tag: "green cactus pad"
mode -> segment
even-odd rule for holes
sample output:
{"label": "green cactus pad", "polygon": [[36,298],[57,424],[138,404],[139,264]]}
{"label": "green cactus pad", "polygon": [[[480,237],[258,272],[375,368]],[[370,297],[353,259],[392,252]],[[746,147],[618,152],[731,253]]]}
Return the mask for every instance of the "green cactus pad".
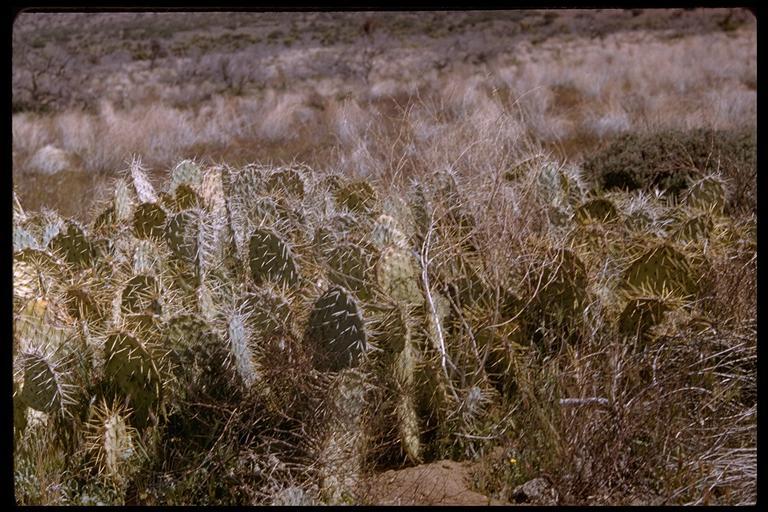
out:
{"label": "green cactus pad", "polygon": [[695,295],[699,289],[692,273],[692,268],[687,258],[681,253],[670,245],[665,243],[649,249],[633,262],[624,272],[622,284],[623,289],[659,296],[663,296],[671,292],[686,297]]}
{"label": "green cactus pad", "polygon": [[121,297],[121,311],[125,314],[139,314],[148,312],[159,313],[161,309],[159,300],[161,291],[159,284],[153,275],[136,275],[126,282],[122,290]]}
{"label": "green cactus pad", "polygon": [[408,238],[401,230],[399,224],[396,219],[386,214],[381,214],[376,220],[372,231],[370,237],[372,244],[381,250],[389,246],[395,246],[403,249],[407,249],[409,245]]}
{"label": "green cactus pad", "polygon": [[346,240],[356,241],[363,237],[359,236],[367,230],[367,224],[359,217],[353,214],[347,213],[341,213],[326,218],[316,227],[313,239],[313,246],[319,255],[325,256],[340,243]]}
{"label": "green cactus pad", "polygon": [[114,234],[117,228],[117,215],[114,206],[108,206],[98,213],[91,225],[92,232],[99,235],[110,236]]}
{"label": "green cactus pad", "polygon": [[670,306],[664,301],[655,297],[631,298],[620,315],[618,322],[618,329],[621,334],[627,336],[638,336],[640,340],[645,340],[650,329],[662,322],[666,313],[670,310]]}
{"label": "green cactus pad", "polygon": [[42,412],[51,413],[62,411],[71,403],[72,386],[65,383],[65,375],[44,356],[37,354],[23,354],[24,383],[20,399],[31,408]]}
{"label": "green cactus pad", "polygon": [[135,209],[133,217],[133,231],[136,237],[140,239],[160,239],[163,235],[167,216],[165,212],[159,205],[152,203],[142,203]]}
{"label": "green cactus pad", "polygon": [[340,287],[332,287],[321,296],[315,303],[309,321],[307,336],[308,340],[314,349],[314,365],[317,370],[334,372],[357,365],[361,356],[367,350],[367,337],[364,321],[361,310],[355,298],[347,291]]}
{"label": "green cactus pad", "polygon": [[275,194],[289,197],[302,201],[305,193],[305,184],[302,175],[296,170],[289,168],[275,170],[266,177],[265,184],[266,190],[271,194]]}
{"label": "green cactus pad", "polygon": [[183,160],[174,167],[171,172],[169,187],[170,192],[178,196],[177,191],[179,186],[185,185],[192,191],[199,189],[203,178],[203,173],[201,168],[198,164],[191,160]]}
{"label": "green cactus pad", "polygon": [[78,286],[69,286],[65,292],[64,297],[64,303],[68,312],[72,317],[82,321],[95,322],[100,322],[106,318],[106,313],[105,309],[85,288]]}
{"label": "green cactus pad", "polygon": [[408,251],[395,247],[389,247],[382,252],[376,270],[377,279],[380,287],[393,299],[404,304],[418,306],[424,303],[424,298],[419,285],[420,277],[419,266],[415,256]]}
{"label": "green cactus pad", "polygon": [[341,242],[331,249],[327,257],[328,271],[328,277],[330,281],[352,291],[361,299],[366,300],[371,296],[370,284],[376,259],[376,252],[373,247],[365,244],[356,244],[349,242]]}
{"label": "green cactus pad", "polygon": [[673,233],[674,239],[683,242],[693,242],[708,239],[710,234],[714,229],[714,223],[708,212],[685,219]]}
{"label": "green cactus pad", "polygon": [[254,283],[258,286],[271,282],[281,285],[292,286],[298,283],[299,276],[295,259],[288,245],[273,231],[265,229],[257,229],[251,234],[249,242],[249,266]]}
{"label": "green cactus pad", "polygon": [[373,213],[378,204],[378,195],[376,191],[367,181],[359,180],[350,183],[333,192],[335,200],[338,206],[352,212],[360,214],[369,215]]}
{"label": "green cactus pad", "polygon": [[192,264],[196,261],[198,250],[198,216],[194,210],[185,210],[170,217],[165,227],[164,238],[168,246],[176,257],[187,263]]}
{"label": "green cactus pad", "polygon": [[176,188],[173,203],[176,211],[180,211],[200,206],[201,202],[198,195],[190,185],[186,184],[181,184]]}
{"label": "green cactus pad", "polygon": [[711,175],[694,182],[689,187],[684,197],[683,201],[688,207],[714,213],[719,215],[723,214],[726,203],[726,190],[724,181],[717,176]]}
{"label": "green cactus pad", "polygon": [[146,425],[150,412],[154,410],[162,398],[162,384],[156,363],[147,348],[136,337],[124,332],[118,332],[108,336],[105,345],[105,360],[104,371],[105,377],[119,389],[127,399],[129,404],[134,410],[133,418],[135,426],[142,427]]}
{"label": "green cactus pad", "polygon": [[49,248],[64,261],[70,264],[83,267],[91,265],[95,257],[95,251],[91,242],[86,236],[81,228],[72,222],[69,222],[64,229],[57,234],[49,243]]}
{"label": "green cactus pad", "polygon": [[163,331],[163,345],[174,352],[178,353],[195,348],[208,341],[212,333],[211,328],[206,321],[196,316],[187,314],[182,314],[172,318],[167,322]]}
{"label": "green cactus pad", "polygon": [[292,314],[289,299],[285,297],[277,291],[269,288],[264,288],[249,294],[244,299],[243,304],[249,313],[249,322],[258,333],[263,337],[276,333],[289,331]]}
{"label": "green cactus pad", "polygon": [[581,223],[598,222],[611,222],[618,219],[618,212],[615,206],[609,199],[603,198],[595,198],[584,203],[576,209],[575,216],[577,221]]}

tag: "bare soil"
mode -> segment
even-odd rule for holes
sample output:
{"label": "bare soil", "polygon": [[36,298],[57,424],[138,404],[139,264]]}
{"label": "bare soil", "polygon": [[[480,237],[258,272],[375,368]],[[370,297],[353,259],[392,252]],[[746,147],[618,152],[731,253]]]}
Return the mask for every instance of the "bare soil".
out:
{"label": "bare soil", "polygon": [[471,475],[477,463],[442,460],[436,462],[398,470],[390,470],[373,476],[366,484],[366,502],[377,505],[509,505],[510,503],[493,499],[471,490]]}

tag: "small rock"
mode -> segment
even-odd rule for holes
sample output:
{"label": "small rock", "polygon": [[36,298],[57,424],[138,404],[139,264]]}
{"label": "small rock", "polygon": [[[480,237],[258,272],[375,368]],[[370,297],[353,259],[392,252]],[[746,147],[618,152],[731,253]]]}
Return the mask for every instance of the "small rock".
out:
{"label": "small rock", "polygon": [[552,486],[547,479],[540,477],[531,480],[515,488],[512,493],[512,501],[518,503],[527,503],[539,505],[557,505],[559,498],[558,492]]}

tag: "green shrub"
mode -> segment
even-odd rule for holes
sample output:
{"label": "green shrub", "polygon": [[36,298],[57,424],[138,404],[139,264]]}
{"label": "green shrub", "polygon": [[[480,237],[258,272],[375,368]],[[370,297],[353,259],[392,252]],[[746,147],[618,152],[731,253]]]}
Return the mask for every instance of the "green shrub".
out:
{"label": "green shrub", "polygon": [[676,198],[686,188],[692,179],[697,179],[707,174],[719,171],[731,182],[733,193],[728,206],[730,211],[755,209],[756,141],[754,130],[721,130],[698,129],[690,131],[669,130],[646,133],[630,133],[622,135],[608,143],[606,147],[584,161],[585,173],[597,187],[606,190],[641,190],[650,191],[657,188]]}

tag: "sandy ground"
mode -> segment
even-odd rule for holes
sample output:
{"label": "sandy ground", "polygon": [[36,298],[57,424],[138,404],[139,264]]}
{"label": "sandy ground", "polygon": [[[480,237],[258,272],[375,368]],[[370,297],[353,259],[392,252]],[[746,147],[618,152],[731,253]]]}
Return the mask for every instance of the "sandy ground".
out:
{"label": "sandy ground", "polygon": [[475,462],[457,462],[449,460],[442,460],[433,463],[397,470],[390,470],[376,475],[369,480],[366,487],[367,501],[372,504],[384,505],[509,505],[510,503],[492,499],[470,489],[471,476]]}

